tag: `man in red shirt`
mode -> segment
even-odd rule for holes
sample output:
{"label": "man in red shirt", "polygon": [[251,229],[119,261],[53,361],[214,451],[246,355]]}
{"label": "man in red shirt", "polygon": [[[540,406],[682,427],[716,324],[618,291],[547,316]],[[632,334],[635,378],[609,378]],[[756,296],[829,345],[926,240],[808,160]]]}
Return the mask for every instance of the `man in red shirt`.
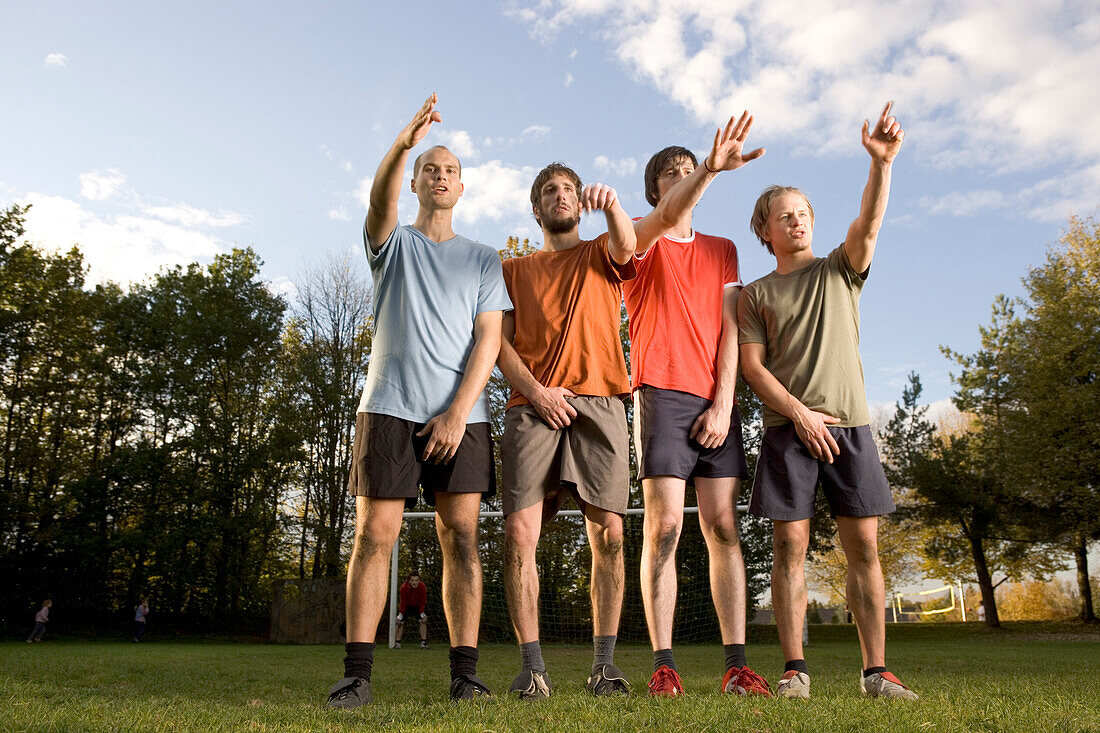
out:
{"label": "man in red shirt", "polygon": [[754,119],[747,112],[716,133],[711,152],[699,167],[692,151],[676,146],[664,149],[651,158],[645,172],[645,194],[654,211],[635,222],[637,278],[623,284],[630,325],[632,376],[635,404],[635,443],[645,506],[641,568],[642,596],[654,654],[654,673],[649,685],[650,696],[676,696],[684,692],[670,647],[677,588],[675,554],[682,527],[686,486],[693,483],[697,496],[700,526],[708,548],[711,589],[725,651],[725,674],[721,684],[722,692],[771,696],[767,682],[748,667],[745,660],[746,580],[737,527],[736,503],[741,481],[747,474],[735,393],[738,357],[736,303],[742,286],[734,243],[692,230],[692,209],[719,172],[738,168],[764,154],[763,148],[745,153],[742,149]]}
{"label": "man in red shirt", "polygon": [[419,619],[419,632],[421,643],[421,648],[427,649],[427,617],[426,613],[427,593],[426,586],[422,583],[418,572],[411,572],[404,583],[399,587],[399,603],[395,636],[395,648],[400,648],[403,634],[405,617],[410,613],[415,612]]}

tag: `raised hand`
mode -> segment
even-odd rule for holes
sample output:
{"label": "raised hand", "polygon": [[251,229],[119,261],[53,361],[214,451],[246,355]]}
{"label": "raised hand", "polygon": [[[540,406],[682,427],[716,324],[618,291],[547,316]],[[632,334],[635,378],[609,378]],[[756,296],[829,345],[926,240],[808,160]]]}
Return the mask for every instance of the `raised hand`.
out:
{"label": "raised hand", "polygon": [[432,93],[411,120],[399,134],[397,140],[405,149],[413,149],[428,133],[433,123],[442,121],[441,114],[434,110],[438,100],[437,94]]}
{"label": "raised hand", "polygon": [[746,154],[743,150],[748,133],[752,126],[754,118],[746,111],[744,111],[739,119],[730,118],[725,128],[716,130],[715,137],[710,154],[704,161],[704,165],[712,172],[735,170],[749,162],[763,156],[765,152],[765,148],[758,148]]}
{"label": "raised hand", "polygon": [[580,201],[583,210],[588,212],[600,210],[609,210],[617,201],[617,192],[611,187],[601,183],[593,183],[584,188]]}
{"label": "raised hand", "polygon": [[873,159],[889,163],[893,161],[902,146],[904,136],[904,132],[896,118],[889,115],[893,102],[889,101],[886,105],[873,130],[869,130],[869,122],[865,119],[862,129],[862,144]]}

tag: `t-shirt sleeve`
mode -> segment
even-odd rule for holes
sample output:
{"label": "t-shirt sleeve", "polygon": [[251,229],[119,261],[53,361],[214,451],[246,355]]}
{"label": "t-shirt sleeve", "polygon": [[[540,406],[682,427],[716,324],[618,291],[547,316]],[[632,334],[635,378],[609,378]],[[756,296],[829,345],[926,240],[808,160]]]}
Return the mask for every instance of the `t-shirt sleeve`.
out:
{"label": "t-shirt sleeve", "polygon": [[481,271],[481,281],[479,287],[476,314],[488,311],[507,311],[513,308],[504,280],[502,263],[498,255],[488,247],[483,257]]}
{"label": "t-shirt sleeve", "polygon": [[396,225],[394,229],[382,244],[377,254],[373,253],[367,231],[366,222],[364,219],[363,234],[363,238],[368,262],[372,269],[382,266],[389,257],[391,252],[398,246],[404,233],[403,228],[400,224]]}
{"label": "t-shirt sleeve", "polygon": [[870,272],[870,266],[862,273],[856,272],[852,266],[842,243],[827,256],[829,268],[838,273],[850,289],[858,291],[862,289]]}
{"label": "t-shirt sleeve", "polygon": [[766,329],[756,301],[756,289],[750,285],[742,291],[737,303],[737,314],[739,337],[738,341],[742,344],[749,343],[767,344]]}
{"label": "t-shirt sleeve", "polygon": [[637,275],[637,269],[635,265],[636,258],[632,257],[626,264],[620,264],[614,261],[609,252],[609,235],[605,233],[592,242],[598,246],[608,277],[614,282],[620,283],[626,281],[635,279]]}
{"label": "t-shirt sleeve", "polygon": [[736,247],[732,241],[724,240],[726,247],[724,286],[729,287],[734,286],[739,287],[743,287],[743,283],[740,276],[738,259]]}
{"label": "t-shirt sleeve", "polygon": [[513,289],[514,262],[510,259],[502,261],[502,277],[506,291],[506,295],[509,299],[510,304],[506,310],[510,311],[514,310],[515,296]]}

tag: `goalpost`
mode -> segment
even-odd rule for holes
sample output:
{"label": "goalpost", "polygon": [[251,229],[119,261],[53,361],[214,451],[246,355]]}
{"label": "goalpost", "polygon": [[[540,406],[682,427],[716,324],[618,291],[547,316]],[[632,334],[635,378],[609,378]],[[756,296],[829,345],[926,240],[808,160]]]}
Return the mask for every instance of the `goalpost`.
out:
{"label": "goalpost", "polygon": [[[896,593],[892,605],[893,619],[896,624],[899,620],[899,616],[909,615],[931,616],[950,613],[958,608],[961,613],[962,621],[966,622],[966,612],[962,585],[961,581],[956,584],[950,584],[940,587],[908,594]],[[949,604],[939,608],[926,609],[922,607],[916,610],[903,610],[902,605],[903,598],[916,596],[922,598],[935,594],[944,593],[946,590]]]}

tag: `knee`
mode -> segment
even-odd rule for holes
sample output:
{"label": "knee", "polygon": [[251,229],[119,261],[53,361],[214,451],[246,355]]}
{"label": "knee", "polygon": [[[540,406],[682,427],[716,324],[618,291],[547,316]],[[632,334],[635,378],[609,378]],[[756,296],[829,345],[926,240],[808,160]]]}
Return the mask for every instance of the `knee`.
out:
{"label": "knee", "polygon": [[621,520],[601,526],[594,536],[595,541],[593,548],[599,555],[606,559],[613,559],[623,554],[623,533]]}
{"label": "knee", "polygon": [[477,564],[478,558],[478,533],[476,524],[471,526],[449,527],[440,529],[439,534],[440,542],[448,559],[463,565]]}
{"label": "knee", "polygon": [[863,567],[872,566],[878,562],[878,554],[877,537],[873,535],[861,535],[850,539],[844,546],[844,551],[850,567],[858,566]]}
{"label": "knee", "polygon": [[647,542],[656,552],[659,558],[663,561],[673,556],[676,550],[681,528],[681,520],[676,515],[659,515],[646,524],[645,538]]}
{"label": "knee", "polygon": [[386,554],[390,552],[396,539],[399,528],[394,529],[375,522],[367,522],[359,528],[355,536],[353,546],[353,557],[361,562],[366,561],[379,554]]}
{"label": "knee", "polygon": [[505,560],[508,565],[522,564],[523,558],[534,553],[539,534],[539,528],[528,523],[516,521],[506,521],[505,528]]}
{"label": "knee", "polygon": [[735,516],[731,514],[723,514],[717,518],[711,523],[707,523],[704,528],[708,536],[716,543],[723,546],[739,546],[739,535],[737,522]]}
{"label": "knee", "polygon": [[776,536],[773,541],[774,562],[778,565],[784,567],[796,567],[804,562],[808,546],[807,542],[800,537]]}

